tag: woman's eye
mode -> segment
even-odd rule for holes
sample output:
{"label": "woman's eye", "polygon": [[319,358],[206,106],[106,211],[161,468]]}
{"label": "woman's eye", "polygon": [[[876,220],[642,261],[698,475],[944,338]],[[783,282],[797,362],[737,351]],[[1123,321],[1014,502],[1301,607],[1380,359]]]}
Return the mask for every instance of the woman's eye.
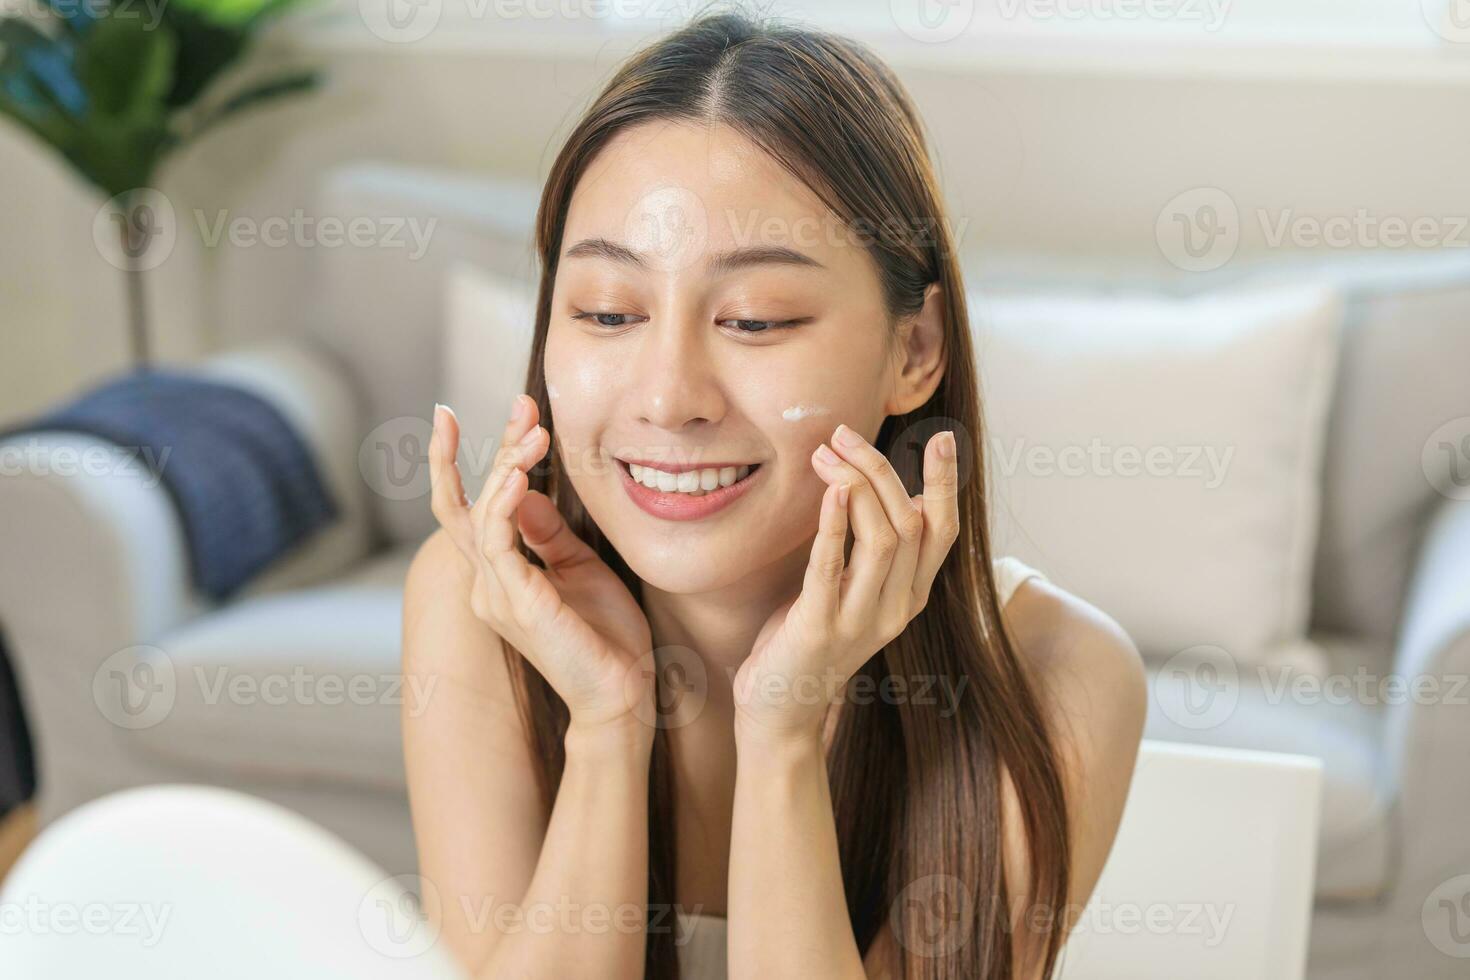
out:
{"label": "woman's eye", "polygon": [[[782,320],[728,319],[717,321],[720,325],[729,325],[738,332],[751,333],[760,333],[791,328],[803,322],[808,318]],[[599,326],[611,329],[621,327],[639,318],[633,314],[589,311],[578,311],[571,315],[573,320],[592,320]]]}
{"label": "woman's eye", "polygon": [[757,333],[790,328],[802,322],[800,319],[784,320],[761,320],[739,319],[729,319],[720,322],[735,325],[735,329],[740,332]]}
{"label": "woman's eye", "polygon": [[579,312],[572,316],[573,320],[593,319],[601,326],[612,328],[626,325],[626,320],[633,315],[618,313],[594,312]]}

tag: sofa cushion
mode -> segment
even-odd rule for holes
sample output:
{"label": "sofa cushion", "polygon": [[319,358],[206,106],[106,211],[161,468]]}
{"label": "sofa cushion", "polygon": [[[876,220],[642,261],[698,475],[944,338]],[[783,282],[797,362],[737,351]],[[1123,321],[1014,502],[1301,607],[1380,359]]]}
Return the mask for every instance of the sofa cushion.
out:
{"label": "sofa cushion", "polygon": [[1219,289],[1311,280],[1338,288],[1346,303],[1339,362],[1324,455],[1322,514],[1313,581],[1313,628],[1362,635],[1387,645],[1394,635],[1423,525],[1439,496],[1435,491],[1458,459],[1451,450],[1470,428],[1465,366],[1470,358],[1470,253],[1465,249],[1385,251],[1240,257],[1211,272],[1184,272],[1161,263],[1109,257],[973,256],[966,262],[967,282],[980,292],[1068,293],[1122,291],[1182,297],[1203,295]]}
{"label": "sofa cushion", "polygon": [[366,217],[395,232],[403,247],[312,249],[312,307],[302,326],[348,368],[360,390],[365,411],[350,445],[359,449],[358,464],[379,526],[392,543],[407,544],[423,540],[436,527],[428,505],[429,480],[425,454],[434,402],[445,400],[442,375],[444,274],[460,260],[508,276],[532,278],[536,269],[531,243],[539,191],[536,181],[369,162],[338,168],[325,175],[315,211],[350,221]]}
{"label": "sofa cushion", "polygon": [[1335,292],[1305,284],[1262,290],[1227,290],[1186,300],[1152,294],[1077,296],[987,294],[971,301],[985,399],[987,472],[995,482],[991,518],[998,554],[1013,554],[1114,616],[1146,654],[1164,657],[1204,642],[1225,646],[1239,661],[1260,662],[1299,650],[1307,629],[1321,486],[1319,477],[1341,306]]}
{"label": "sofa cushion", "polygon": [[1200,648],[1148,666],[1151,692],[1145,735],[1153,739],[1309,755],[1323,760],[1323,791],[1316,877],[1318,898],[1361,899],[1376,895],[1386,885],[1392,832],[1393,781],[1380,748],[1385,708],[1395,695],[1391,689],[1377,690],[1385,651],[1333,635],[1316,634],[1311,638],[1326,650],[1334,669],[1324,678],[1279,666],[1238,664],[1220,648]]}
{"label": "sofa cushion", "polygon": [[432,685],[414,689],[402,681],[400,663],[402,584],[415,547],[400,547],[362,563],[345,576],[316,587],[257,596],[236,602],[167,634],[142,654],[150,660],[164,703],[150,706],[147,723],[129,732],[147,751],[210,773],[235,772],[245,777],[287,782],[339,782],[401,791],[405,785],[400,734],[400,707],[421,711],[433,697]]}

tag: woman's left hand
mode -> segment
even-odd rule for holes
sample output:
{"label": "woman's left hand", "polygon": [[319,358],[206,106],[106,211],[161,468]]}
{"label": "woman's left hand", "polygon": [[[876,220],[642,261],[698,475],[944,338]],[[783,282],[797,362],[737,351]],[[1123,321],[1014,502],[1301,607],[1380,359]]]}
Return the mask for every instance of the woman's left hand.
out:
{"label": "woman's left hand", "polygon": [[[932,583],[958,533],[957,458],[953,432],[939,432],[924,446],[923,495],[911,497],[886,457],[848,426],[839,425],[831,442],[815,449],[811,461],[818,476],[828,484],[821,506],[819,525],[800,594],[779,607],[762,627],[751,653],[734,677],[738,727],[765,735],[818,736],[828,707],[839,698],[848,679],[877,652],[899,635],[926,604]],[[844,551],[849,523],[855,538],[850,564]]]}

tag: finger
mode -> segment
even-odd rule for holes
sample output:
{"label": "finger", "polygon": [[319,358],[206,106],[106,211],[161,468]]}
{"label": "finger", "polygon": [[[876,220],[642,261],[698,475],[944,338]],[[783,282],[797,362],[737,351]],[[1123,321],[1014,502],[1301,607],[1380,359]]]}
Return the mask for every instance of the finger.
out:
{"label": "finger", "polygon": [[844,424],[834,432],[833,447],[843,458],[861,470],[875,491],[898,541],[888,573],[880,592],[879,601],[886,610],[900,604],[907,605],[917,561],[923,526],[923,518],[887,457],[857,432]]}
{"label": "finger", "polygon": [[549,434],[539,426],[535,426],[517,446],[505,448],[498,456],[498,462],[480,498],[471,509],[471,518],[476,542],[492,531],[490,525],[497,520],[501,525],[492,530],[514,547],[516,528],[515,509],[501,517],[494,517],[494,504],[513,479],[521,481],[525,490],[529,485],[527,471],[544,453],[549,441]]}
{"label": "finger", "polygon": [[552,615],[554,610],[541,607],[544,601],[553,600],[559,605],[559,596],[542,571],[531,564],[516,546],[515,515],[528,489],[528,478],[522,470],[511,468],[501,488],[492,496],[487,494],[483,522],[479,531],[479,549],[489,569],[492,587],[503,589],[505,603],[519,622],[532,622],[542,615]]}
{"label": "finger", "polygon": [[544,494],[537,491],[527,491],[517,512],[520,532],[527,545],[538,555],[548,568],[564,570],[586,561],[600,559],[596,552],[572,530],[554,503]]}
{"label": "finger", "polygon": [[840,604],[843,611],[851,607],[859,610],[872,609],[878,600],[898,546],[898,538],[875,492],[862,471],[839,458],[828,445],[823,444],[813,453],[813,464],[820,476],[830,483],[849,482],[848,518],[855,540],[845,574]]}
{"label": "finger", "polygon": [[926,445],[924,463],[924,487],[921,499],[924,528],[913,584],[913,597],[920,608],[927,603],[932,583],[958,535],[960,527],[958,504],[958,458],[953,431],[938,432]]}
{"label": "finger", "polygon": [[501,441],[482,489],[480,497],[472,507],[473,515],[477,524],[481,521],[481,503],[498,493],[509,471],[520,463],[522,469],[528,469],[542,453],[536,453],[534,459],[521,463],[528,441],[533,445],[541,441],[544,430],[538,423],[539,411],[535,401],[525,394],[518,394],[513,404],[511,416],[503,431]]}
{"label": "finger", "polygon": [[459,426],[452,410],[436,403],[428,452],[431,484],[431,509],[439,523],[462,553],[473,562],[475,554],[474,530],[456,459],[459,439]]}
{"label": "finger", "polygon": [[800,598],[814,620],[831,623],[839,612],[841,584],[845,567],[845,546],[848,527],[848,501],[851,493],[845,484],[834,483],[827,486],[822,499],[818,528],[807,566]]}

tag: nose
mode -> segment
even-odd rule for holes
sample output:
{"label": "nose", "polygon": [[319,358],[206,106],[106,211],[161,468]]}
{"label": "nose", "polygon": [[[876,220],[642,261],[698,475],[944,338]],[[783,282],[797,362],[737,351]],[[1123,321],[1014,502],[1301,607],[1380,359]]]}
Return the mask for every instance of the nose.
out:
{"label": "nose", "polygon": [[692,318],[650,323],[651,329],[645,330],[635,363],[628,365],[639,420],[666,431],[678,433],[699,423],[714,423],[725,415],[726,401],[716,366],[712,361],[708,332],[700,330]]}

